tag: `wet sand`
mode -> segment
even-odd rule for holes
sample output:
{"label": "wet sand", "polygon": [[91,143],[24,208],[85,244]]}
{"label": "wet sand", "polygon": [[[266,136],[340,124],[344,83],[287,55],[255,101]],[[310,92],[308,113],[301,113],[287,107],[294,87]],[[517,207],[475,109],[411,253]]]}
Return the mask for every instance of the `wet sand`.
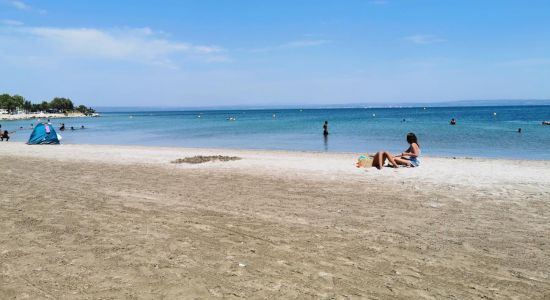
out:
{"label": "wet sand", "polygon": [[[72,145],[50,146],[29,146],[17,143],[0,143],[0,181],[3,188],[0,194],[0,299],[161,299],[248,298],[321,299],[329,298],[407,299],[549,299],[550,292],[550,162],[479,159],[425,158],[419,169],[355,169],[356,154],[331,154],[299,152]],[[235,161],[216,161],[197,164],[174,164],[170,161],[196,155],[222,155],[243,158]]]}

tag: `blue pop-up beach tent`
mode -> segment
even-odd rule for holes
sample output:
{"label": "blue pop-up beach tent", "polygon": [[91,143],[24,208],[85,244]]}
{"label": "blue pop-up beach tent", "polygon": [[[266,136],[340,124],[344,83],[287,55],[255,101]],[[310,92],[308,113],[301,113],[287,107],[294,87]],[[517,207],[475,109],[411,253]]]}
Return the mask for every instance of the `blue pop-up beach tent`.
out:
{"label": "blue pop-up beach tent", "polygon": [[33,131],[28,140],[27,144],[31,145],[40,144],[59,144],[60,142],[57,134],[53,126],[49,124],[44,124],[40,123],[35,126]]}

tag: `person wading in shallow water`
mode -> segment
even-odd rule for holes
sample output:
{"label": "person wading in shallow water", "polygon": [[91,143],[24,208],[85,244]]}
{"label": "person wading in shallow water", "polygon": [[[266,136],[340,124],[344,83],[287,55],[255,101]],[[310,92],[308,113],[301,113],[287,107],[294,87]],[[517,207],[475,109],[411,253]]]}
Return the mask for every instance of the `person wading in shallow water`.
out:
{"label": "person wading in shallow water", "polygon": [[326,136],[329,134],[328,129],[328,121],[325,121],[323,127],[323,135]]}

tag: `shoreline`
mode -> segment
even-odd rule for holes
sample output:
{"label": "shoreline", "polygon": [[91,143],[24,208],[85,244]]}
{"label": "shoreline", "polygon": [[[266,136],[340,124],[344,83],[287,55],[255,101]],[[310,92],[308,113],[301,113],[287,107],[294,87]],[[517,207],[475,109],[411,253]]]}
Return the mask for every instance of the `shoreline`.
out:
{"label": "shoreline", "polygon": [[[276,149],[262,148],[247,148],[201,147],[189,147],[164,145],[149,145],[127,144],[96,144],[76,143],[72,144],[62,143],[58,145],[28,145],[24,142],[18,141],[11,141],[8,143],[30,146],[45,146],[49,147],[68,146],[101,147],[127,148],[130,149],[134,148],[151,149],[174,149],[198,151],[203,150],[211,152],[214,151],[237,151],[248,152],[285,153],[290,154],[294,153],[313,154],[342,155],[354,155],[358,156],[367,154],[366,152],[330,151],[297,150]],[[463,156],[433,155],[422,155],[422,159],[426,158],[431,159],[465,160],[489,160],[507,162],[505,161],[520,162],[524,161],[531,162],[539,162],[541,163],[550,162],[550,159],[528,158],[491,157],[485,156]]]}
{"label": "shoreline", "polygon": [[62,113],[40,113],[36,114],[16,114],[12,115],[8,114],[0,114],[0,121],[16,121],[21,120],[44,119],[52,119],[73,118],[97,117],[100,115],[96,113],[92,115],[87,115],[80,113],[70,113],[66,114]]}
{"label": "shoreline", "polygon": [[[164,147],[134,145],[102,145],[80,144],[42,145],[27,145],[21,142],[0,143],[0,156],[7,156],[52,159],[62,161],[84,161],[124,165],[156,165],[164,168],[197,169],[209,169],[227,172],[242,172],[259,175],[280,176],[284,177],[301,176],[314,179],[326,177],[352,181],[373,180],[387,180],[394,181],[402,179],[441,184],[457,184],[463,186],[487,186],[495,184],[503,184],[511,186],[524,182],[545,184],[550,175],[550,160],[521,160],[493,158],[479,158],[423,157],[421,166],[417,168],[401,168],[395,169],[386,167],[381,170],[375,168],[359,169],[354,166],[360,153],[315,152],[303,151],[235,149]],[[174,160],[198,155],[209,156],[224,155],[242,157],[242,160],[223,163],[206,163],[194,165],[175,165],[169,162]]]}

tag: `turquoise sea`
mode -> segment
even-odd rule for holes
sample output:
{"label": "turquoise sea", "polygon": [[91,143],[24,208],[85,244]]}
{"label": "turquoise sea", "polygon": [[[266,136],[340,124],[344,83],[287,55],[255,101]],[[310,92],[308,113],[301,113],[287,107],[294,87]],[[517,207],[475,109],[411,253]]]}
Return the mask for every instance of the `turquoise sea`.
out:
{"label": "turquoise sea", "polygon": [[[424,154],[434,156],[463,156],[530,159],[550,159],[550,126],[541,125],[542,121],[550,120],[550,106],[505,106],[501,107],[434,107],[394,108],[304,109],[220,110],[150,111],[144,112],[101,112],[101,117],[91,118],[53,119],[52,123],[57,127],[64,122],[67,130],[60,132],[64,144],[113,144],[250,149],[273,149],[342,152],[374,152],[382,149],[397,152],[407,149],[405,135],[409,132],[416,132]],[[12,135],[13,141],[26,141],[31,131],[29,125],[37,120],[0,121],[3,130],[15,131]],[[321,133],[324,120],[329,122],[329,136],[325,139]],[[455,118],[458,124],[454,127],[449,125],[450,118]],[[70,127],[80,128],[82,124],[87,129],[71,131]]]}

